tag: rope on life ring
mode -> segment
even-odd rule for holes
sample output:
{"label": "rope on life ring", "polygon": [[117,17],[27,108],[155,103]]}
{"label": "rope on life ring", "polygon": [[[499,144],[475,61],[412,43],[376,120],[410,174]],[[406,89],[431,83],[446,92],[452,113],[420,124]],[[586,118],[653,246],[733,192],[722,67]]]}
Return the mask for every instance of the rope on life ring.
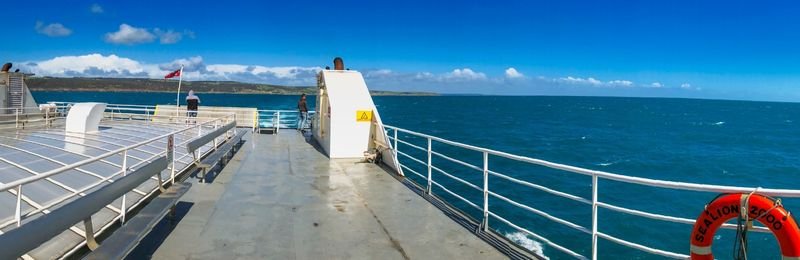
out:
{"label": "rope on life ring", "polygon": [[[690,247],[691,259],[714,259],[711,248],[715,232],[727,221],[735,217],[742,217],[748,222],[757,220],[769,229],[777,239],[779,243],[783,259],[795,259],[800,260],[800,228],[787,210],[779,202],[761,194],[745,194],[737,193],[723,195],[713,200],[697,218],[692,230]],[[740,213],[744,210],[748,213],[744,217]]]}

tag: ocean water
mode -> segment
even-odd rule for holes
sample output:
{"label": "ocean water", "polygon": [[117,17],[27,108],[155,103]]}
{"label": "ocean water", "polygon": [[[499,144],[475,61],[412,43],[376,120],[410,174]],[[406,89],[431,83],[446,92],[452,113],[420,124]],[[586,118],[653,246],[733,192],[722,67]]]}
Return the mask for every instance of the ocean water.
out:
{"label": "ocean water", "polygon": [[[575,97],[438,96],[432,97],[376,96],[374,99],[384,123],[468,144],[569,165],[627,175],[674,181],[755,187],[799,189],[800,165],[800,104],[790,103],[650,98]],[[716,194],[655,188],[606,180],[599,180],[599,201],[623,207],[695,219]],[[691,226],[646,219],[599,209],[599,232],[655,248],[688,254]],[[565,199],[491,176],[489,180],[491,191],[582,226],[591,229],[591,206]],[[591,236],[552,221],[490,196],[489,205],[491,211],[556,243],[586,256],[591,255]],[[493,171],[591,200],[591,177],[557,171],[490,155],[489,164]],[[155,104],[174,103],[175,94],[164,93],[37,92],[33,92],[36,101],[96,101],[112,103]],[[294,109],[298,96],[211,94],[200,94],[201,105],[220,106],[254,106],[264,109]],[[564,259],[568,256],[490,217],[489,225],[510,239],[551,259]],[[773,259],[780,257],[778,243],[771,234],[750,232],[748,236],[750,257]],[[655,256],[599,239],[599,255],[604,259],[659,259]],[[477,186],[482,186],[482,173],[434,156],[434,165]],[[482,205],[482,192],[434,172],[433,179],[477,205]],[[482,154],[433,142],[434,150],[482,168]],[[735,230],[719,230],[714,238],[713,252],[719,258],[730,258]],[[478,220],[482,213],[435,187],[432,191]],[[398,149],[418,159],[425,160],[426,154],[402,143]],[[425,167],[401,156],[401,162],[421,173],[427,172]],[[800,210],[800,200],[783,198],[784,205],[790,210]],[[425,140],[400,134],[401,139],[425,147]],[[422,181],[407,173],[413,181]],[[315,106],[313,96],[308,106]]]}

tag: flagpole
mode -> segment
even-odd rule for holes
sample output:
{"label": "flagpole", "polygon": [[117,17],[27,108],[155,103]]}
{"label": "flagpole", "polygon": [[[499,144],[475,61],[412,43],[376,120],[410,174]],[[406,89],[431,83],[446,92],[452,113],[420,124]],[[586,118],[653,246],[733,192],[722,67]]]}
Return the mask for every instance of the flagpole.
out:
{"label": "flagpole", "polygon": [[182,64],[180,69],[179,76],[179,81],[177,93],[176,98],[176,117],[179,117],[180,115],[179,111],[180,103],[180,92],[182,79],[183,71],[184,66]]}

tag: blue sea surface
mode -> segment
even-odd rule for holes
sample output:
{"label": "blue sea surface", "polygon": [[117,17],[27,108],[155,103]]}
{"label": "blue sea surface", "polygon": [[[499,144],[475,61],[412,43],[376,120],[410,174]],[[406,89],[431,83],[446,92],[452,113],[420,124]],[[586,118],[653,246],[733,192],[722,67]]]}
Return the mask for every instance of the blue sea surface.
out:
{"label": "blue sea surface", "polygon": [[[662,180],[709,184],[772,188],[799,189],[800,161],[800,104],[788,103],[655,98],[508,96],[375,96],[374,100],[384,123],[418,132],[472,145],[589,169]],[[622,207],[694,220],[717,194],[656,188],[601,179],[598,186],[599,201]],[[654,248],[688,254],[691,225],[657,221],[600,208],[598,212],[600,232]],[[491,191],[591,230],[591,205],[566,199],[490,175],[489,186]],[[488,209],[496,214],[585,256],[591,256],[591,235],[565,226],[491,196]],[[492,171],[591,200],[591,177],[528,164],[496,156],[489,156],[489,167]],[[175,103],[174,93],[32,92],[37,101],[90,101],[149,105]],[[201,105],[257,107],[261,109],[295,109],[298,96],[215,94],[200,94]],[[515,230],[491,217],[488,225],[508,237],[553,259],[569,258],[565,254]],[[777,242],[771,234],[750,232],[749,256],[761,259],[775,259],[781,257]],[[603,259],[654,259],[658,257],[599,238],[599,256]],[[483,173],[434,156],[433,165],[482,188]],[[482,191],[452,180],[434,170],[433,179],[478,206],[482,206]],[[483,168],[482,153],[433,142],[433,150]],[[714,238],[713,252],[717,258],[730,258],[736,230],[719,230]],[[481,219],[481,212],[434,186],[433,192],[477,219]],[[427,154],[400,143],[399,150],[424,161]],[[425,175],[428,168],[402,156],[400,162]],[[400,133],[400,139],[425,148],[427,140]],[[790,210],[800,210],[799,199],[783,198],[784,205]],[[424,185],[423,180],[407,172],[408,177]],[[310,97],[309,108],[314,107],[314,98]]]}

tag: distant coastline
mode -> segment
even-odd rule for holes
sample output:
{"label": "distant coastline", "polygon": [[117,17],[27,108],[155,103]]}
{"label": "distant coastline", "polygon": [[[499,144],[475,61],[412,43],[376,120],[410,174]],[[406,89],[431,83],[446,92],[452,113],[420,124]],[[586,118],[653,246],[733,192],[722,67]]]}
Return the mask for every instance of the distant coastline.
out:
{"label": "distant coastline", "polygon": [[[32,77],[25,80],[30,91],[86,92],[161,92],[172,93],[177,90],[177,82],[173,80],[166,81],[162,79],[132,78],[84,78]],[[248,83],[229,81],[184,81],[181,87],[183,92],[191,89],[203,93],[251,94],[295,95],[316,93],[316,87],[310,86],[286,86],[267,84]],[[374,95],[397,96],[438,96],[438,93],[426,92],[404,92],[373,90],[369,91]]]}

